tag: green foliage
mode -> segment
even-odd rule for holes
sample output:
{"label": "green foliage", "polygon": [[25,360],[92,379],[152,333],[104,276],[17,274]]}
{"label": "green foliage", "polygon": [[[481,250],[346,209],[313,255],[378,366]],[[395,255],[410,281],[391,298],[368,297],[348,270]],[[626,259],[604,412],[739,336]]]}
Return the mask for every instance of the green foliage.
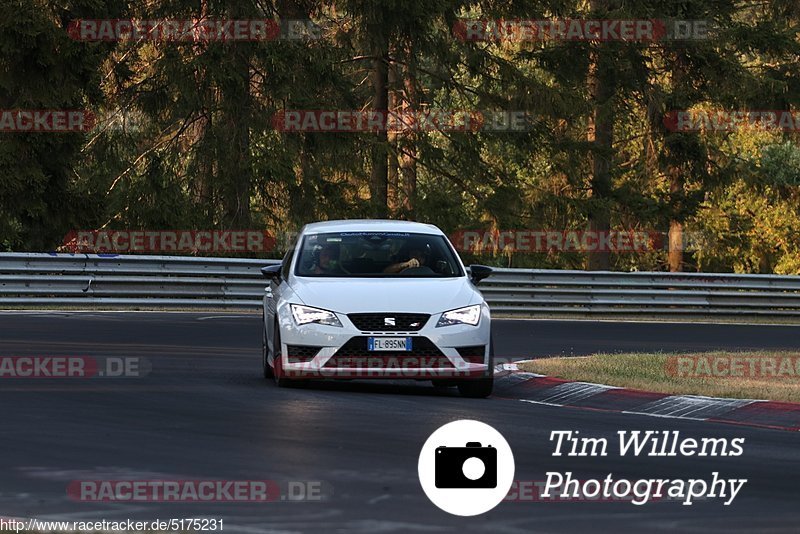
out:
{"label": "green foliage", "polygon": [[[750,4],[731,0],[661,1],[647,3],[593,2],[600,12],[591,14],[587,1],[412,0],[278,1],[114,0],[5,0],[0,7],[0,109],[90,109],[99,117],[97,128],[85,134],[0,133],[0,250],[49,250],[71,229],[171,229],[256,227],[282,233],[314,220],[370,216],[371,155],[379,137],[368,133],[281,133],[271,119],[282,110],[365,110],[373,106],[373,53],[387,45],[391,101],[396,109],[526,111],[536,119],[526,132],[418,132],[389,135],[389,209],[394,218],[410,217],[440,225],[448,233],[465,229],[585,230],[593,212],[608,212],[614,230],[667,232],[671,224],[681,223],[692,246],[683,254],[684,268],[713,271],[800,273],[800,149],[794,134],[770,131],[671,132],[662,119],[671,110],[797,109],[800,104],[800,75],[796,67],[800,8],[784,0]],[[713,31],[710,40],[647,42],[464,42],[453,31],[458,19],[505,19],[604,18],[710,20]],[[79,42],[68,37],[66,27],[75,18],[185,19],[202,16],[213,18],[311,19],[321,25],[320,39],[249,42]],[[585,253],[497,253],[466,260],[513,267],[586,268]],[[621,270],[667,269],[667,250],[612,254],[612,267]],[[587,141],[590,114],[597,108],[613,115],[613,142],[604,150]],[[606,102],[598,102],[586,82],[598,53],[605,58],[597,67],[613,92]],[[603,192],[592,186],[592,157],[609,160],[611,183]]]}

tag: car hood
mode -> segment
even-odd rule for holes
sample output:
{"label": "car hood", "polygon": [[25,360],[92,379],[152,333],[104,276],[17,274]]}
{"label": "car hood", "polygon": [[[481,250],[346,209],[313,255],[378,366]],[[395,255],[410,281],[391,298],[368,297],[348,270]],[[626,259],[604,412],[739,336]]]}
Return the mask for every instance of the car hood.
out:
{"label": "car hood", "polygon": [[316,278],[295,278],[291,285],[298,298],[306,305],[343,313],[372,312],[408,312],[435,313],[482,302],[482,296],[466,278],[431,279],[427,278],[381,278],[370,279]]}

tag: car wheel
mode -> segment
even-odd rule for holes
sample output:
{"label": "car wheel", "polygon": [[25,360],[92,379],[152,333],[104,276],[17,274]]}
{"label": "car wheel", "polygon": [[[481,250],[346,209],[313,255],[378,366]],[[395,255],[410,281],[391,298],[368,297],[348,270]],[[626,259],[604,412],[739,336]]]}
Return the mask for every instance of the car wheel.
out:
{"label": "car wheel", "polygon": [[465,381],[458,384],[458,390],[462,396],[470,398],[485,398],[491,395],[493,388],[493,375],[492,377],[477,379],[478,380]]}
{"label": "car wheel", "polygon": [[276,323],[274,333],[274,341],[273,352],[274,356],[273,361],[273,375],[275,382],[278,387],[286,387],[290,386],[292,381],[284,376],[284,372],[282,366],[282,356],[280,332],[278,324]]}
{"label": "car wheel", "polygon": [[494,372],[494,352],[493,339],[490,335],[489,362],[488,376],[475,380],[464,381],[459,383],[458,388],[460,394],[465,397],[472,398],[485,398],[490,396],[493,390]]}
{"label": "car wheel", "polygon": [[273,370],[268,361],[268,351],[267,338],[266,327],[263,327],[262,340],[262,360],[263,374],[265,379],[270,379],[274,378]]}

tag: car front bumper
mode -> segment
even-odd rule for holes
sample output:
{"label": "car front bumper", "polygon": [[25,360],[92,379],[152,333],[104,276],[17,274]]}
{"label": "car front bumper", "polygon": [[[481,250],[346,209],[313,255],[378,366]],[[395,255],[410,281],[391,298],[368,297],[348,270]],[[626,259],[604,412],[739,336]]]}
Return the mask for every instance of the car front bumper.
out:
{"label": "car front bumper", "polygon": [[[298,326],[292,317],[288,304],[279,308],[278,313],[281,341],[282,371],[287,378],[388,379],[473,379],[491,376],[492,370],[490,339],[491,326],[489,308],[484,302],[478,326],[456,325],[436,327],[441,313],[433,314],[421,329],[414,331],[364,331],[356,327],[346,314],[336,313],[343,327],[323,325],[314,323]],[[367,337],[412,337],[412,351],[405,352],[366,351]],[[459,348],[483,346],[482,354],[462,357]]]}

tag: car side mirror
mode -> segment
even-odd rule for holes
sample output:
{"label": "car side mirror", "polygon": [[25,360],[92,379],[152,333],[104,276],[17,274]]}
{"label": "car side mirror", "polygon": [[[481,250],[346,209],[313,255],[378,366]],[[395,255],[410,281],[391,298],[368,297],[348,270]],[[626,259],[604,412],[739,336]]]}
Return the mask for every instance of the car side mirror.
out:
{"label": "car side mirror", "polygon": [[280,273],[282,265],[278,264],[276,265],[271,265],[261,268],[260,270],[263,276],[270,279],[276,279],[280,278]]}
{"label": "car side mirror", "polygon": [[484,265],[474,264],[469,267],[471,275],[471,279],[473,283],[478,284],[482,280],[486,278],[492,274],[493,270],[492,268]]}

